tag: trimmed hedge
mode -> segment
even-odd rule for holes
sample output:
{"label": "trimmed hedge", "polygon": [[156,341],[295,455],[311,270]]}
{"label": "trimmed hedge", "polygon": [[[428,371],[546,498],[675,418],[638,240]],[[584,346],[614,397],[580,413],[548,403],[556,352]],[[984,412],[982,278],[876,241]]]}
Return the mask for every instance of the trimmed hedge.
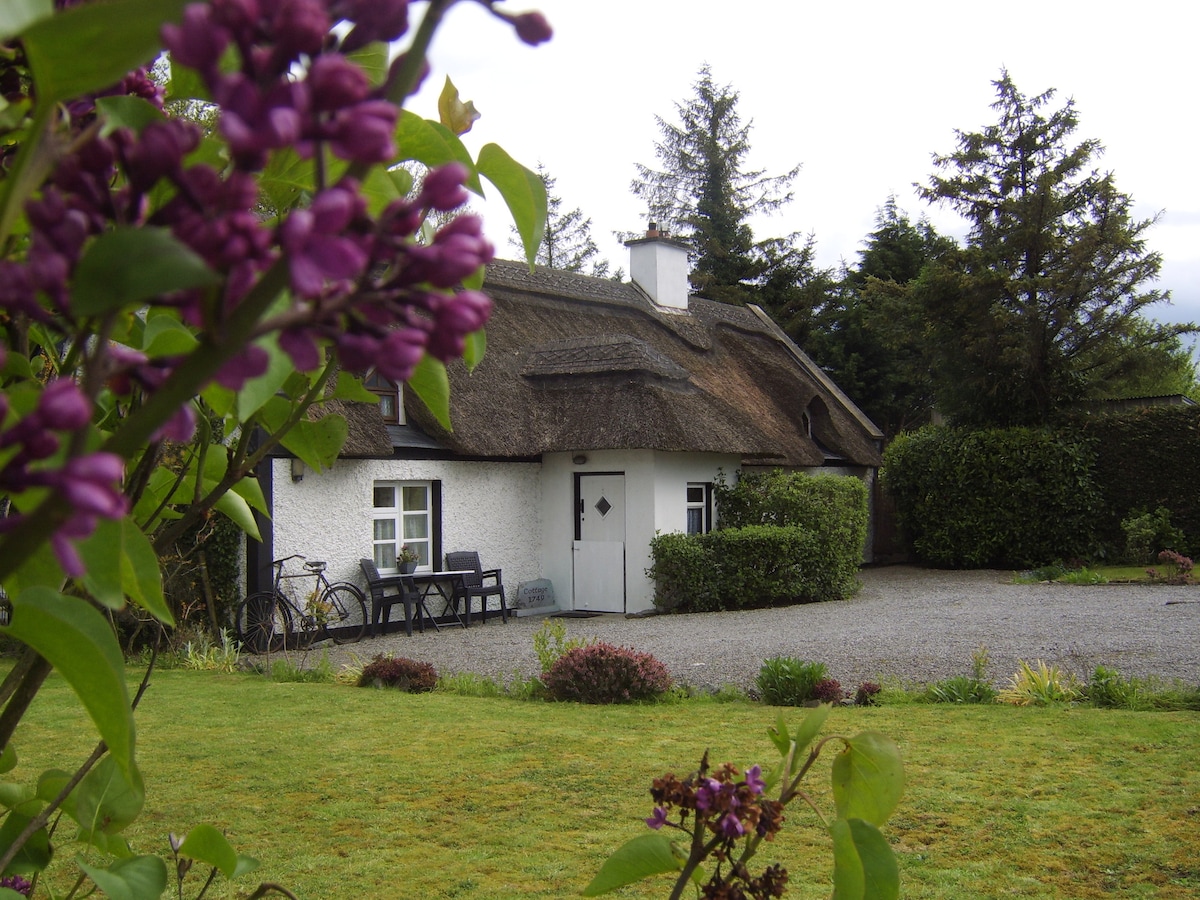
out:
{"label": "trimmed hedge", "polygon": [[1062,430],[1092,442],[1096,453],[1093,476],[1102,496],[1104,514],[1098,522],[1098,536],[1111,555],[1121,556],[1126,541],[1120,523],[1134,513],[1151,512],[1162,506],[1170,512],[1170,524],[1184,533],[1186,555],[1194,557],[1200,553],[1200,467],[1200,406],[1162,406],[1104,415],[1079,416],[1066,421]]}
{"label": "trimmed hedge", "polygon": [[1096,454],[1083,436],[1022,428],[974,430],[961,428],[929,427],[896,437],[884,454],[883,482],[895,500],[900,525],[918,557],[929,564],[953,568],[1030,567],[1065,558],[1090,557],[1097,546],[1095,524],[1103,507],[1092,474]]}
{"label": "trimmed hedge", "polygon": [[717,499],[722,528],[705,535],[659,534],[651,541],[653,564],[647,573],[656,583],[655,606],[664,611],[710,611],[842,599],[854,592],[865,543],[868,518],[866,488],[858,478],[776,472],[743,476],[735,487],[719,487]]}

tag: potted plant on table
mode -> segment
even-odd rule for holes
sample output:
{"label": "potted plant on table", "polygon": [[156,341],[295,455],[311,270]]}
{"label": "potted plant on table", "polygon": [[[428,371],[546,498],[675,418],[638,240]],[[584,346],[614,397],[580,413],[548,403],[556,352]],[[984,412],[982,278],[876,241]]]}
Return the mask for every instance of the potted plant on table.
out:
{"label": "potted plant on table", "polygon": [[400,574],[412,574],[415,570],[419,561],[419,556],[417,552],[406,545],[402,545],[397,557]]}

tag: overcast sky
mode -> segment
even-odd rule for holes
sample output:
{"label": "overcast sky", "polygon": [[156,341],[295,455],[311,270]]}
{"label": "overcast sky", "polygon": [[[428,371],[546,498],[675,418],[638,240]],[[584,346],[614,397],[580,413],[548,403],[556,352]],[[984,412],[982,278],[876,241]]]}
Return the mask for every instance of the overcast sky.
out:
{"label": "overcast sky", "polygon": [[[776,175],[801,163],[792,203],[780,214],[751,222],[759,238],[798,232],[815,235],[820,265],[853,263],[889,194],[914,219],[926,214],[940,232],[962,237],[966,227],[954,214],[918,200],[912,184],[929,180],[932,154],[953,151],[956,130],[975,131],[994,122],[995,80],[1006,67],[1020,91],[1030,96],[1055,87],[1054,109],[1073,97],[1080,121],[1076,139],[1098,138],[1107,150],[1096,164],[1115,173],[1117,188],[1133,197],[1138,217],[1163,216],[1149,232],[1149,245],[1164,256],[1160,286],[1172,291],[1173,305],[1152,307],[1154,317],[1167,321],[1200,320],[1200,178],[1197,174],[1200,5],[1152,0],[1131,4],[1013,0],[1000,4],[952,2],[840,2],[665,0],[507,0],[508,10],[541,9],[555,28],[554,40],[535,49],[525,45],[473,3],[453,7],[433,49],[433,73],[412,108],[434,118],[436,97],[447,74],[484,116],[463,139],[472,150],[494,141],[532,169],[541,161],[555,178],[565,211],[578,206],[593,222],[593,235],[614,267],[628,268],[626,251],[611,234],[645,229],[645,208],[629,191],[636,161],[656,165],[657,115],[675,122],[675,104],[690,98],[700,65],[709,64],[715,81],[735,87],[743,122],[752,121],[750,165]],[[502,256],[517,255],[508,244],[508,224],[485,204],[490,235]]]}

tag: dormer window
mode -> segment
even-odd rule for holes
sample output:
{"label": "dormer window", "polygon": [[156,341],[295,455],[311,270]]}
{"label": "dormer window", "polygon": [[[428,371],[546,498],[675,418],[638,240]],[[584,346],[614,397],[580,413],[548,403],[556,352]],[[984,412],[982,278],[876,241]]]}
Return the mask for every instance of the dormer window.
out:
{"label": "dormer window", "polygon": [[404,424],[404,418],[400,387],[393,382],[383,377],[376,372],[372,372],[364,381],[364,386],[370,391],[378,396],[380,413],[385,423],[392,424]]}

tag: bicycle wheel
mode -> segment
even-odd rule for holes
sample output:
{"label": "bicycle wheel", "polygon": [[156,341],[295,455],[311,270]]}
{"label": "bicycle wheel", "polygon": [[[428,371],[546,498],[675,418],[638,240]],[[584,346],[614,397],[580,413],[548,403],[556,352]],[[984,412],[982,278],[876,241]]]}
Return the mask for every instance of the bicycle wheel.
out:
{"label": "bicycle wheel", "polygon": [[274,592],[259,592],[248,597],[237,607],[235,623],[239,640],[248,652],[258,654],[283,650],[293,629],[292,617],[288,604]]}
{"label": "bicycle wheel", "polygon": [[358,642],[366,631],[367,607],[363,593],[353,584],[342,582],[332,585],[322,596],[322,602],[327,608],[325,619],[325,632],[337,644]]}

